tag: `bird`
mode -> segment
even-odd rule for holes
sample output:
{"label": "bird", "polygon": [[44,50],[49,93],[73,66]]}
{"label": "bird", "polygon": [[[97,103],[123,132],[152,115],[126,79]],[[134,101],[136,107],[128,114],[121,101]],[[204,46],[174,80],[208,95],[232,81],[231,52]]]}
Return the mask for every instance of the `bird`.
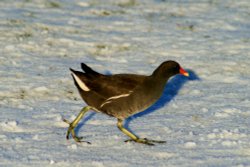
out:
{"label": "bird", "polygon": [[123,123],[127,118],[148,108],[156,102],[161,96],[168,80],[172,77],[178,74],[181,74],[188,77],[189,73],[182,68],[176,61],[170,60],[162,62],[150,75],[129,74],[131,73],[107,75],[95,71],[84,63],[81,63],[81,67],[84,72],[73,70],[75,69],[70,68],[74,83],[78,90],[81,97],[87,105],[83,107],[77,117],[71,122],[65,119],[62,120],[69,125],[66,136],[66,140],[71,136],[77,142],[86,142],[91,145],[90,142],[82,140],[84,137],[78,137],[75,133],[75,129],[86,112],[90,110],[106,114],[117,119],[117,128],[130,138],[124,142],[131,141],[148,145],[155,145],[155,143],[165,143],[165,141],[161,141],[144,138],[140,138],[136,135],[124,127]]}

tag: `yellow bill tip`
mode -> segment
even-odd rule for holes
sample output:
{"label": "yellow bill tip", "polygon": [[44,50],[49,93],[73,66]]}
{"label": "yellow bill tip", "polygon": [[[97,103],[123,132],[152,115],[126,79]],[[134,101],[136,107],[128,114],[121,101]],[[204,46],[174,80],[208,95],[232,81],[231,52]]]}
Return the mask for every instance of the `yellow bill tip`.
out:
{"label": "yellow bill tip", "polygon": [[179,69],[180,74],[185,75],[183,76],[189,77],[189,73],[182,68],[180,66],[180,71]]}

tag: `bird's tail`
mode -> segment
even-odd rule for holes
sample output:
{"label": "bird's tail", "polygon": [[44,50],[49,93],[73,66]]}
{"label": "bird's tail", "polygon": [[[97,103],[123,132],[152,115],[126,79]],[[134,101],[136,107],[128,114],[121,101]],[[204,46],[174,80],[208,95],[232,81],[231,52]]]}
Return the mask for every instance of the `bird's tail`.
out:
{"label": "bird's tail", "polygon": [[85,70],[85,73],[95,75],[99,75],[101,74],[95,71],[91,68],[85,64],[83,63],[81,63],[81,67],[84,72]]}

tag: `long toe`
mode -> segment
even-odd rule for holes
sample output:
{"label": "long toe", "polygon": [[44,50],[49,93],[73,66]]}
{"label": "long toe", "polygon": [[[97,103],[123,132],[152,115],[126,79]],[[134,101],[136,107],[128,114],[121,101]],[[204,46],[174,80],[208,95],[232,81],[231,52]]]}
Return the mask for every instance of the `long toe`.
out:
{"label": "long toe", "polygon": [[66,138],[68,141],[69,139],[69,137],[72,129],[70,129],[70,126],[67,131]]}
{"label": "long toe", "polygon": [[91,144],[91,142],[82,140],[83,138],[84,137],[80,137],[74,136],[76,137],[73,137],[76,142],[80,143],[84,143]]}
{"label": "long toe", "polygon": [[131,139],[125,140],[125,142],[135,142],[148,145],[152,146],[156,144],[153,143],[157,143],[162,144],[167,142],[165,141],[152,140],[145,138],[139,138],[135,140]]}
{"label": "long toe", "polygon": [[[71,128],[70,134],[71,132],[72,137],[76,142],[81,143],[85,143],[92,144],[90,142],[82,140],[84,138],[82,137],[78,137],[75,133],[74,128]],[[69,128],[70,128],[70,127],[69,126]]]}
{"label": "long toe", "polygon": [[166,143],[166,141],[157,140],[153,140],[145,138],[144,139],[146,140],[153,143]]}
{"label": "long toe", "polygon": [[63,119],[64,122],[68,124],[70,124],[70,121],[69,121],[65,119]]}
{"label": "long toe", "polygon": [[148,145],[152,146],[155,145],[154,143],[146,139],[140,138],[139,138],[135,140],[131,139],[125,140],[125,142],[134,142]]}
{"label": "long toe", "polygon": [[151,146],[154,146],[155,144],[149,140],[141,139],[140,139],[137,141],[136,142],[144,144]]}

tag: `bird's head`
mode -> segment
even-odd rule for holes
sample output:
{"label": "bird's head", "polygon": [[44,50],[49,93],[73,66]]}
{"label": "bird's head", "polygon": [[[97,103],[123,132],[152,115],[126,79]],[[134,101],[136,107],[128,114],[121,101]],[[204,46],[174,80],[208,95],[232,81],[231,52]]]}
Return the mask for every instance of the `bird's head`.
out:
{"label": "bird's head", "polygon": [[174,62],[176,61],[169,60],[164,62],[154,71],[152,75],[155,76],[166,78],[168,79],[169,78],[177,74],[181,74],[187,77],[189,76],[189,73],[182,68],[179,64],[180,63]]}

